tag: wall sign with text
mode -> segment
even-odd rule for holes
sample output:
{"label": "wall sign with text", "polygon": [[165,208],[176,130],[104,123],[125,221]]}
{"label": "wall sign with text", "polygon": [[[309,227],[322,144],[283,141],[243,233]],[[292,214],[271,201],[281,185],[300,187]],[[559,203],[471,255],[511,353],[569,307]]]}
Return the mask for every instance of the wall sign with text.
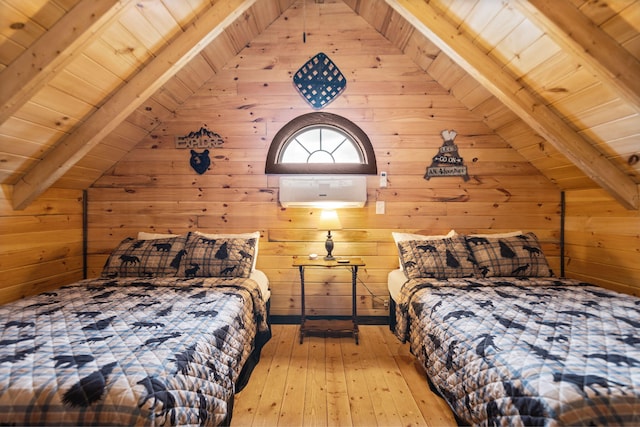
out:
{"label": "wall sign with text", "polygon": [[462,176],[464,181],[468,181],[469,177],[467,172],[467,168],[464,164],[463,159],[458,152],[458,148],[454,141],[457,134],[454,130],[442,130],[441,135],[444,141],[437,154],[432,159],[432,164],[428,167],[424,176],[425,181],[435,177]]}
{"label": "wall sign with text", "polygon": [[[202,174],[207,171],[211,164],[209,156],[209,148],[221,148],[224,143],[223,138],[218,134],[209,130],[205,127],[201,127],[198,131],[193,131],[186,135],[182,136],[176,136],[175,139],[176,148],[181,149],[190,149],[190,157],[189,161],[191,166],[198,174]],[[195,151],[197,149],[205,149],[201,152]]]}

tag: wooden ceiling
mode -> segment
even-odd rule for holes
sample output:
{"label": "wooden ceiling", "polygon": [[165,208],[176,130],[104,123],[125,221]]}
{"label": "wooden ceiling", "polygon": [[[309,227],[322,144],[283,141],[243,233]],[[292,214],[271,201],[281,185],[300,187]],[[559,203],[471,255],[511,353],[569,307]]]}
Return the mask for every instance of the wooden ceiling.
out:
{"label": "wooden ceiling", "polygon": [[285,13],[289,19],[303,20],[303,2],[320,10],[324,4],[343,2],[403,52],[516,149],[561,190],[602,187],[628,209],[639,209],[640,159],[640,0],[283,0],[0,0],[0,180],[15,209],[23,209],[49,187],[86,189],[156,127],[278,17]]}

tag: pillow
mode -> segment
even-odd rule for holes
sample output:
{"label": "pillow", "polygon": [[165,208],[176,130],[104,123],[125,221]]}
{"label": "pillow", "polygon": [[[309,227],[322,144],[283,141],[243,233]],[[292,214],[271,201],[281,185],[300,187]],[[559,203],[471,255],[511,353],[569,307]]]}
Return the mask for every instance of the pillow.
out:
{"label": "pillow", "polygon": [[260,235],[260,231],[251,232],[247,233],[227,234],[218,234],[202,233],[198,231],[194,231],[193,235],[203,237],[209,239],[227,238],[246,239],[255,239],[255,248],[253,257],[253,261],[251,271],[255,271],[256,267]]}
{"label": "pillow", "polygon": [[185,247],[186,253],[178,275],[182,277],[250,277],[257,243],[257,238],[207,238],[200,234],[191,233]]}
{"label": "pillow", "polygon": [[[452,229],[445,235],[434,235],[432,236],[419,234],[407,233],[395,232],[391,232],[397,247],[399,242],[403,241],[416,240],[439,240],[452,237],[458,234]],[[399,261],[400,269],[404,271],[403,266],[399,256]]]}
{"label": "pillow", "polygon": [[177,237],[180,235],[174,234],[153,233],[143,232],[138,232],[137,239],[140,240],[146,240],[161,239],[166,238]]}
{"label": "pillow", "polygon": [[479,237],[490,237],[494,238],[511,237],[522,235],[524,233],[521,231],[515,231],[511,232],[500,233],[488,234],[471,234],[468,236]]}
{"label": "pillow", "polygon": [[147,240],[134,239],[130,237],[123,240],[115,250],[111,253],[104,266],[101,277],[113,278],[118,277],[174,277],[179,270],[181,258],[184,254],[187,235],[170,238]]}
{"label": "pillow", "polygon": [[464,238],[460,236],[455,236],[451,238],[440,239],[399,241],[398,246],[401,260],[405,273],[409,279],[418,278],[454,278],[473,277],[475,273],[475,267]]}
{"label": "pillow", "polygon": [[408,233],[392,232],[392,235],[396,244],[401,241],[414,240],[436,240],[454,237],[458,234],[452,229],[445,235],[433,235],[433,236],[418,234]]}
{"label": "pillow", "polygon": [[486,277],[504,276],[509,277],[551,277],[552,273],[534,232],[520,235],[500,238],[470,236],[466,237],[467,244],[477,264],[479,275]]}

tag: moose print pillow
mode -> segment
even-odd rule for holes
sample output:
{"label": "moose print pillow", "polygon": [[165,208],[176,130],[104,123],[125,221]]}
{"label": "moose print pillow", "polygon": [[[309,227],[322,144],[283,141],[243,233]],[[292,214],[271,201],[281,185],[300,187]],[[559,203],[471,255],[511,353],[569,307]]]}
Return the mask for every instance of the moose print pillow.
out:
{"label": "moose print pillow", "polygon": [[172,277],[176,275],[181,264],[181,259],[185,253],[186,235],[169,238],[146,240],[140,240],[129,237],[123,240],[117,248],[111,253],[104,266],[101,276],[107,278],[130,277],[144,277],[148,278],[163,277]]}
{"label": "moose print pillow", "polygon": [[191,239],[195,238],[202,237],[209,239],[225,239],[255,239],[254,254],[253,256],[252,271],[256,270],[257,256],[258,258],[259,240],[261,235],[260,231],[251,232],[243,233],[204,233],[197,230],[192,232],[190,237]]}
{"label": "moose print pillow", "polygon": [[398,242],[398,248],[402,265],[408,278],[454,278],[473,277],[475,270],[473,262],[463,237],[457,236],[451,238],[428,240],[411,240]]}
{"label": "moose print pillow", "polygon": [[534,233],[526,233],[521,235],[498,238],[479,236],[465,236],[468,246],[476,261],[480,277],[495,277],[499,276],[512,277],[549,277],[553,275],[539,244],[537,237]]}
{"label": "moose print pillow", "polygon": [[186,252],[179,275],[186,277],[249,277],[252,269],[257,241],[257,238],[208,238],[201,234],[191,233],[185,248]]}

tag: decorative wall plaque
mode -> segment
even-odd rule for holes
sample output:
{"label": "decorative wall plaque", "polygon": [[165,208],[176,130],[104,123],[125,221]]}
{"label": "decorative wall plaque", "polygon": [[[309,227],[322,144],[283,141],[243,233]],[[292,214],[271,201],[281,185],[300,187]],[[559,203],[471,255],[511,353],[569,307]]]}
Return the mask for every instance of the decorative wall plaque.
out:
{"label": "decorative wall plaque", "polygon": [[182,136],[176,136],[175,139],[176,148],[181,149],[192,148],[221,148],[224,143],[223,138],[218,134],[209,130],[205,127],[201,127],[198,131],[193,131],[186,135]]}
{"label": "decorative wall plaque", "polygon": [[433,177],[458,176],[462,176],[465,182],[469,180],[467,169],[463,162],[463,158],[458,153],[458,147],[454,144],[454,140],[457,134],[454,130],[444,130],[440,133],[445,143],[440,147],[438,154],[432,158],[432,164],[427,169],[423,179],[428,180]]}
{"label": "decorative wall plaque", "polygon": [[[207,171],[211,164],[209,156],[209,148],[221,148],[224,142],[223,138],[218,134],[209,130],[205,127],[201,127],[198,131],[193,131],[186,135],[182,136],[176,136],[175,139],[176,148],[181,149],[190,149],[190,165],[198,174],[202,174]],[[202,152],[195,151],[196,148],[205,148]]]}
{"label": "decorative wall plaque", "polygon": [[315,109],[321,109],[335,99],[344,89],[346,85],[346,79],[337,67],[324,53],[320,52],[304,64],[295,74],[293,80],[295,87],[308,103]]}
{"label": "decorative wall plaque", "polygon": [[202,174],[207,171],[211,163],[209,156],[209,150],[205,149],[201,154],[192,149],[190,151],[191,155],[190,162],[191,167],[199,174]]}

